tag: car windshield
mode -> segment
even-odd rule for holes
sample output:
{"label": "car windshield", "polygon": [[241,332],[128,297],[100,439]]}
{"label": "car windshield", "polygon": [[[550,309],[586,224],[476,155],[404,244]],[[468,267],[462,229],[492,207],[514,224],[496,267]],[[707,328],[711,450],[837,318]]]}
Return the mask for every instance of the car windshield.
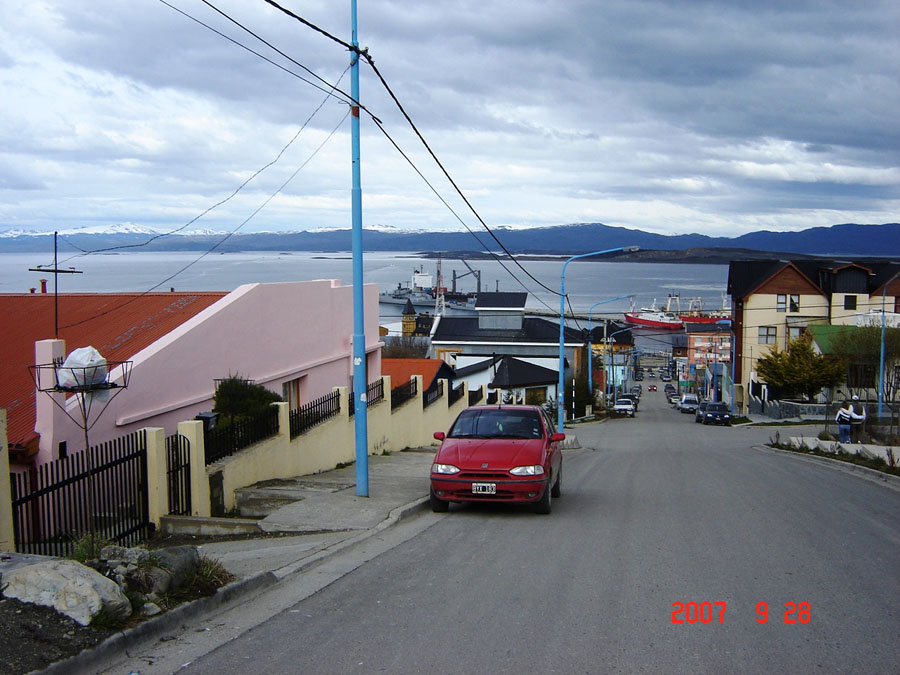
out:
{"label": "car windshield", "polygon": [[496,409],[471,409],[462,411],[447,435],[452,438],[508,438],[527,439],[540,438],[544,435],[539,415],[536,411],[498,408]]}
{"label": "car windshield", "polygon": [[707,412],[727,412],[728,408],[726,404],[722,403],[709,403],[706,408]]}

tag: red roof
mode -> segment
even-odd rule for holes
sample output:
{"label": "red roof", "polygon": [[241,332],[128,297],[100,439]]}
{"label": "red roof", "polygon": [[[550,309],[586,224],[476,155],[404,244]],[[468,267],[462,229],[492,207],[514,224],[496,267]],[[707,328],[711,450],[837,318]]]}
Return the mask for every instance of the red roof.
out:
{"label": "red roof", "polygon": [[[58,296],[59,338],[65,340],[67,353],[78,347],[93,346],[110,361],[128,360],[138,352],[225,296],[225,292],[176,293],[62,294]],[[36,340],[54,339],[54,294],[0,294],[0,407],[8,410],[8,442],[21,445],[34,438],[35,410],[34,382],[27,366],[34,365]]]}
{"label": "red roof", "polygon": [[382,375],[391,376],[392,389],[406,383],[415,375],[423,375],[423,388],[427,389],[434,379],[444,362],[439,359],[407,358],[382,358],[381,363]]}

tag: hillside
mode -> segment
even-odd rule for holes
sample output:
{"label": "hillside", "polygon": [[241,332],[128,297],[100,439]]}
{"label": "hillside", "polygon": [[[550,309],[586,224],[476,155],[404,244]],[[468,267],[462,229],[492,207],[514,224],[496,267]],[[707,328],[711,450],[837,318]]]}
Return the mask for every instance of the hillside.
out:
{"label": "hillside", "polygon": [[[683,260],[689,256],[692,262],[711,262],[749,255],[819,255],[836,257],[899,256],[900,252],[900,223],[873,225],[843,224],[791,232],[758,231],[731,238],[698,234],[664,235],[598,223],[583,223],[527,229],[497,228],[494,232],[510,252],[518,254],[571,255],[598,249],[639,246],[643,251],[628,257],[635,260]],[[214,247],[218,251],[346,251],[351,249],[350,229],[344,230],[237,234],[230,237],[212,233],[160,236],[152,233],[120,232],[64,233],[59,236],[60,250],[69,251],[76,249],[92,251],[122,247],[126,250],[159,251],[203,251]],[[454,252],[483,252],[481,241],[496,251],[500,250],[486,232],[480,232],[478,241],[467,232],[416,232],[364,230],[364,246],[367,251]],[[0,232],[0,252],[52,252],[52,234]]]}

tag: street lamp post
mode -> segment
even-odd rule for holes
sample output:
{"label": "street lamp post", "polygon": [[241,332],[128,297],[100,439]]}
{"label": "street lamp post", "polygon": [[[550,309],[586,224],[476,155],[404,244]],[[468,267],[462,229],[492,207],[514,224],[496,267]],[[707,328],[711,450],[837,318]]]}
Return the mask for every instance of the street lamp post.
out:
{"label": "street lamp post", "polygon": [[881,331],[880,358],[878,397],[878,413],[879,423],[881,423],[884,393],[884,372],[885,350],[885,312],[886,292],[889,284],[900,275],[900,272],[896,272],[884,285],[882,294]]}
{"label": "street lamp post", "polygon": [[558,430],[562,431],[564,427],[564,342],[565,308],[566,295],[565,290],[565,272],[568,264],[577,259],[596,256],[608,253],[619,252],[630,252],[637,251],[639,247],[617,247],[578,255],[570,257],[563,264],[560,276],[559,354],[558,358],[559,374],[557,392]]}
{"label": "street lamp post", "polygon": [[626,295],[596,302],[588,309],[588,352],[589,366],[588,370],[589,390],[593,401],[592,358],[592,310],[598,305],[623,299],[634,296]]}

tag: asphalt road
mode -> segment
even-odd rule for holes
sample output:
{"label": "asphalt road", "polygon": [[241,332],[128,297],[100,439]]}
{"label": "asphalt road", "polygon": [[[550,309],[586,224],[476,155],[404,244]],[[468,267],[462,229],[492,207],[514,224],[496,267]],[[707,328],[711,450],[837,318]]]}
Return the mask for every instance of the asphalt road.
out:
{"label": "asphalt road", "polygon": [[[900,662],[900,534],[900,492],[811,460],[751,448],[771,436],[771,429],[707,428],[664,405],[662,392],[645,393],[637,417],[573,428],[584,449],[566,452],[562,494],[548,517],[511,507],[453,507],[448,515],[424,515],[397,543],[388,542],[365,563],[290,606],[288,586],[281,588],[281,612],[185,666],[190,674],[267,673],[683,673],[897,673]],[[761,622],[759,603],[767,603],[766,622]]]}

